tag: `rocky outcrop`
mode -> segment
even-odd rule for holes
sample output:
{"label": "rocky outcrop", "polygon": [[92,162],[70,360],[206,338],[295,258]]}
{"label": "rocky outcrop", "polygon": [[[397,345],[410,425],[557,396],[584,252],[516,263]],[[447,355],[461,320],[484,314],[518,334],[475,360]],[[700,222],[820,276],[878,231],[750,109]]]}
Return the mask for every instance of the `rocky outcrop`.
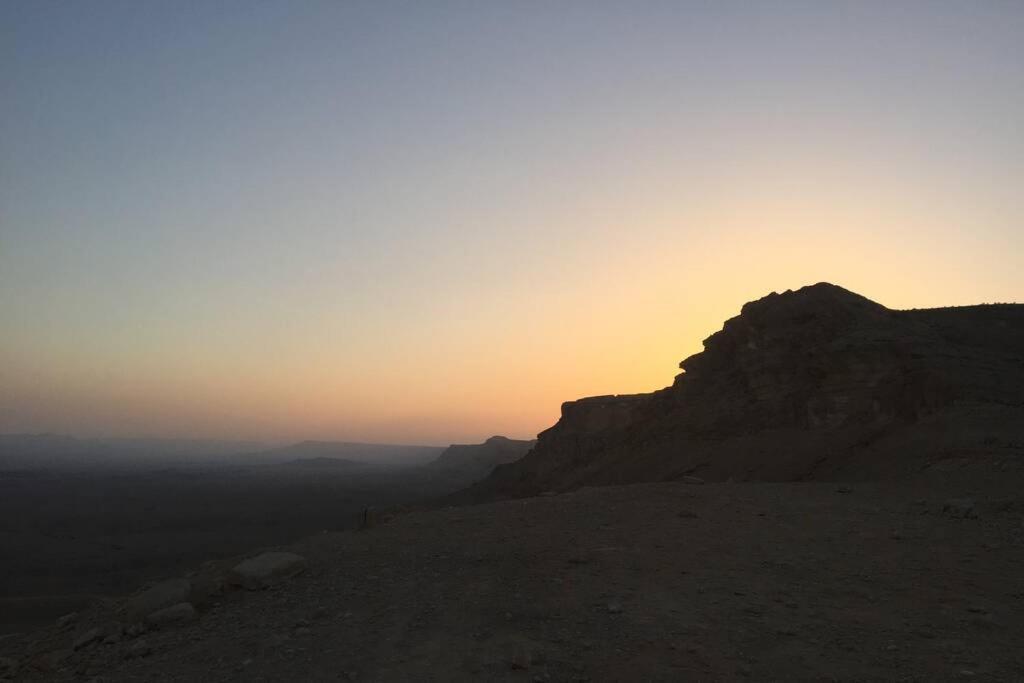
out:
{"label": "rocky outcrop", "polygon": [[156,611],[146,617],[146,624],[157,628],[187,623],[197,618],[198,614],[193,605],[187,602],[183,602]]}
{"label": "rocky outcrop", "polygon": [[228,582],[232,585],[238,585],[250,590],[255,590],[268,587],[304,571],[307,565],[304,558],[293,553],[278,551],[262,553],[254,557],[245,560],[234,567],[228,575]]}
{"label": "rocky outcrop", "polygon": [[1001,466],[1019,466],[1024,445],[1024,305],[1001,304],[939,309],[895,311],[832,284],[822,283],[752,301],[704,342],[704,351],[681,361],[681,372],[670,387],[649,394],[593,397],[564,403],[559,423],[539,435],[537,446],[521,461],[499,467],[490,477],[460,497],[465,500],[527,495],[584,485],[677,479],[697,474],[710,480],[738,479],[783,480],[892,477],[909,474],[950,462],[965,464],[995,458]]}
{"label": "rocky outcrop", "polygon": [[189,600],[192,590],[191,582],[186,578],[175,578],[156,583],[130,600],[128,606],[128,612],[129,618],[135,621],[141,620],[158,611]]}

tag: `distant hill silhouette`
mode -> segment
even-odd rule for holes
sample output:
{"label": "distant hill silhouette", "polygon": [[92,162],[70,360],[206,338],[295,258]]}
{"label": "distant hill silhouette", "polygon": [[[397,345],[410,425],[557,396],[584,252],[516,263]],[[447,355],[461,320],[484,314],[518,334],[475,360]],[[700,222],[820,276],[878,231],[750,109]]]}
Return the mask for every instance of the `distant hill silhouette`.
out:
{"label": "distant hill silhouette", "polygon": [[397,465],[412,466],[426,464],[443,451],[443,447],[427,446],[415,446],[326,441],[305,441],[278,448],[265,450],[250,454],[238,456],[239,461],[249,457],[255,462],[326,464],[330,461],[346,461],[351,464],[363,463],[381,465]]}
{"label": "distant hill silhouette", "polygon": [[484,478],[498,465],[514,462],[524,456],[536,442],[532,440],[516,440],[501,436],[492,436],[482,443],[466,445],[456,444],[451,445],[435,460],[427,466],[432,471],[465,479],[467,484]]}
{"label": "distant hill silhouette", "polygon": [[564,403],[560,421],[540,435],[536,447],[522,460],[498,467],[487,479],[454,498],[463,501],[522,496],[589,485],[666,480],[695,476],[711,480],[783,480],[887,478],[981,465],[1018,470],[1024,461],[1024,304],[1000,304],[903,311],[892,310],[833,284],[822,283],[752,301],[704,342],[704,351],[681,361],[682,372],[669,387],[649,394],[593,397]]}
{"label": "distant hill silhouette", "polygon": [[177,439],[87,438],[49,434],[0,434],[0,471],[48,470],[77,470],[98,468],[144,468],[230,466],[281,464],[293,461],[339,460],[380,465],[418,466],[428,463],[443,451],[443,447],[324,441],[306,441],[275,448],[267,448],[255,442]]}
{"label": "distant hill silhouette", "polygon": [[192,439],[130,438],[81,438],[65,435],[64,434],[0,434],[0,470],[77,469],[89,469],[99,467],[159,467],[228,461],[232,456],[241,452],[254,452],[262,447],[257,442]]}
{"label": "distant hill silhouette", "polygon": [[338,458],[322,456],[301,458],[278,464],[277,467],[301,468],[312,469],[347,469],[366,465],[366,463],[346,458]]}

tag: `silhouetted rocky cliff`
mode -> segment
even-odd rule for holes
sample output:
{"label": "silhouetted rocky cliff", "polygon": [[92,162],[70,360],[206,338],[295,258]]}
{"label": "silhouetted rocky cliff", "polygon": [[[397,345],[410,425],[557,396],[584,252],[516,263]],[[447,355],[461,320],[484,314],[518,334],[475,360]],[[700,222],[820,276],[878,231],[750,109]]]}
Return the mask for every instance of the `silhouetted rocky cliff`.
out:
{"label": "silhouetted rocky cliff", "polygon": [[752,301],[704,342],[704,351],[682,361],[673,385],[650,394],[592,397],[564,403],[560,421],[539,435],[537,446],[523,459],[502,467],[463,496],[467,499],[519,496],[586,485],[665,480],[694,476],[712,480],[864,479],[907,475],[927,469],[954,469],[978,464],[1006,468],[1019,468],[1024,447],[1024,305],[1000,304],[897,312],[832,284],[822,283]]}

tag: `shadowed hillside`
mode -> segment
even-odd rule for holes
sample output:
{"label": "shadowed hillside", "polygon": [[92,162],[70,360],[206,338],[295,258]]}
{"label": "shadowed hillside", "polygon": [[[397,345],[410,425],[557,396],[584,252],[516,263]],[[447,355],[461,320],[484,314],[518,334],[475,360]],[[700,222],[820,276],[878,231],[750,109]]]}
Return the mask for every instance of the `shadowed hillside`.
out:
{"label": "shadowed hillside", "polygon": [[670,480],[690,475],[712,480],[872,479],[908,475],[925,470],[957,469],[983,463],[996,468],[1020,469],[1024,447],[1024,305],[1000,304],[897,312],[836,286],[822,283],[752,301],[704,342],[704,351],[682,361],[673,385],[650,394],[592,397],[564,403],[559,423],[539,435],[538,444],[523,460],[498,468],[489,478],[454,499],[464,501],[521,496],[585,485]]}

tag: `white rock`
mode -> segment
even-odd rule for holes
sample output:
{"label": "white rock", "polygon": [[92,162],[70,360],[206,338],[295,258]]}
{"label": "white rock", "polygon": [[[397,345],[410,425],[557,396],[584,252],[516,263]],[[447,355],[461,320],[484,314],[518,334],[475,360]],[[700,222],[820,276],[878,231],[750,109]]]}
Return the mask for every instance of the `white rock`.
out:
{"label": "white rock", "polygon": [[197,617],[197,613],[194,607],[189,603],[184,602],[156,611],[148,615],[145,620],[147,624],[157,627],[186,623],[193,620]]}
{"label": "white rock", "polygon": [[304,558],[293,553],[285,552],[267,552],[241,562],[232,569],[229,576],[229,581],[233,584],[242,586],[250,590],[259,589],[298,574],[306,568],[307,564]]}
{"label": "white rock", "polygon": [[143,638],[134,642],[124,653],[124,657],[127,659],[134,659],[148,656],[152,652],[152,648]]}
{"label": "white rock", "polygon": [[160,582],[131,599],[128,606],[129,615],[134,620],[140,620],[157,611],[175,605],[189,601],[191,586],[189,579],[177,578]]}
{"label": "white rock", "polygon": [[63,629],[69,627],[76,622],[79,616],[78,612],[71,612],[58,618],[56,622],[57,627]]}

